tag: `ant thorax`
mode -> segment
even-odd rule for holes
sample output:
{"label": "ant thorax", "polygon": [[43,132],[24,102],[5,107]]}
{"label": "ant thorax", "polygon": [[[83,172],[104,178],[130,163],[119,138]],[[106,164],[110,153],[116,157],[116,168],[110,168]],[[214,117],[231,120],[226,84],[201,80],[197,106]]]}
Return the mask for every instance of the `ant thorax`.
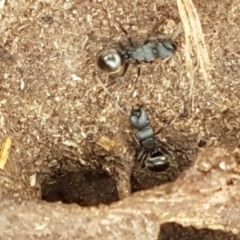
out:
{"label": "ant thorax", "polygon": [[129,61],[133,60],[132,57],[132,50],[125,50],[127,51],[122,51],[121,54],[121,58],[126,61],[131,62]]}

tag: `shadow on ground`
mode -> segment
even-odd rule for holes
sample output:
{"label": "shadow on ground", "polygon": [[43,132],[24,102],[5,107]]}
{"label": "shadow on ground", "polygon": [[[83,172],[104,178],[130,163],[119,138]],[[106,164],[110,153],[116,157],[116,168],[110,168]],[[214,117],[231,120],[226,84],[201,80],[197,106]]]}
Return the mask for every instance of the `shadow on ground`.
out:
{"label": "shadow on ground", "polygon": [[203,229],[197,229],[193,227],[184,227],[178,224],[174,223],[166,223],[161,226],[158,238],[158,240],[200,240],[198,239],[205,240],[218,240],[222,239],[229,240],[239,240],[240,238],[240,237],[229,232],[225,232],[220,230],[213,230],[205,228]]}

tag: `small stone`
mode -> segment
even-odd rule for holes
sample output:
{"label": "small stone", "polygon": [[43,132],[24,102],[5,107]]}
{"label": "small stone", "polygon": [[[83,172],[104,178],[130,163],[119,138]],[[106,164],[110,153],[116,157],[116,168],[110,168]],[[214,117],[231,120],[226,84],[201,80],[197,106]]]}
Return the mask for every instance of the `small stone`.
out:
{"label": "small stone", "polygon": [[63,9],[66,10],[68,10],[72,8],[72,4],[68,2],[65,2],[63,5]]}
{"label": "small stone", "polygon": [[30,186],[33,187],[36,185],[36,173],[30,176]]}
{"label": "small stone", "polygon": [[0,0],[0,9],[4,9],[3,8],[6,2],[5,0]]}

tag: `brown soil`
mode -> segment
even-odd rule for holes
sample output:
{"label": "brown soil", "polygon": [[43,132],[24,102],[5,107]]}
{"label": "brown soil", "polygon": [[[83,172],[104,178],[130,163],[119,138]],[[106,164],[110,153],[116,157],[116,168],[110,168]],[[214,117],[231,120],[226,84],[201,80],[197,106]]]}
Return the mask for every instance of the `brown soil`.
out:
{"label": "brown soil", "polygon": [[[86,1],[76,0],[69,2],[57,1],[22,1],[7,1],[0,13],[1,24],[0,33],[0,119],[1,141],[7,136],[11,137],[13,142],[9,159],[4,170],[0,172],[0,194],[20,195],[30,199],[43,199],[47,201],[61,201],[65,203],[77,203],[83,206],[106,204],[128,197],[134,192],[175,180],[180,173],[191,165],[200,150],[210,147],[220,147],[231,149],[239,147],[240,97],[239,67],[240,45],[238,40],[240,3],[236,0],[217,1],[195,1],[213,66],[210,76],[210,85],[207,86],[200,72],[196,69],[194,81],[194,103],[189,96],[190,85],[184,65],[184,34],[177,36],[178,52],[174,57],[165,62],[158,60],[151,64],[141,64],[141,76],[137,80],[138,66],[132,66],[123,77],[117,75],[110,78],[96,69],[96,58],[100,51],[109,46],[109,42],[120,41],[128,46],[127,36],[120,28],[120,23],[137,45],[160,33],[169,34],[176,30],[180,21],[176,1],[110,1]],[[140,168],[134,159],[135,151],[132,138],[134,131],[130,126],[128,116],[130,109],[137,104],[143,105],[149,115],[151,124],[161,140],[165,141],[175,149],[176,158],[167,172],[156,174]],[[238,239],[219,231],[185,229],[173,224],[164,227],[159,239],[200,239],[193,237],[207,233],[202,239]],[[111,138],[117,145],[108,152],[97,144],[102,135]],[[105,86],[111,81],[116,82],[108,88],[109,93],[102,90],[101,81]],[[176,232],[180,234],[178,238],[173,238]]]}

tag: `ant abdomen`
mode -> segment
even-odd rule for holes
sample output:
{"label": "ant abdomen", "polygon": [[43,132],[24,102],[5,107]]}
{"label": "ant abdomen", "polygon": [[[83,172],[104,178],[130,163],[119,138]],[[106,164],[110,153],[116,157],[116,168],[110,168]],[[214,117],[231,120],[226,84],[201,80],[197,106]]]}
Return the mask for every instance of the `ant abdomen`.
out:
{"label": "ant abdomen", "polygon": [[123,65],[123,61],[121,56],[119,52],[115,49],[107,49],[109,50],[105,50],[100,53],[97,60],[97,65],[99,69],[105,72],[112,73],[116,73],[120,71],[121,71]]}
{"label": "ant abdomen", "polygon": [[160,152],[159,152],[152,154],[144,163],[147,168],[151,171],[155,172],[159,172],[166,171],[170,166],[170,162],[168,158]]}

